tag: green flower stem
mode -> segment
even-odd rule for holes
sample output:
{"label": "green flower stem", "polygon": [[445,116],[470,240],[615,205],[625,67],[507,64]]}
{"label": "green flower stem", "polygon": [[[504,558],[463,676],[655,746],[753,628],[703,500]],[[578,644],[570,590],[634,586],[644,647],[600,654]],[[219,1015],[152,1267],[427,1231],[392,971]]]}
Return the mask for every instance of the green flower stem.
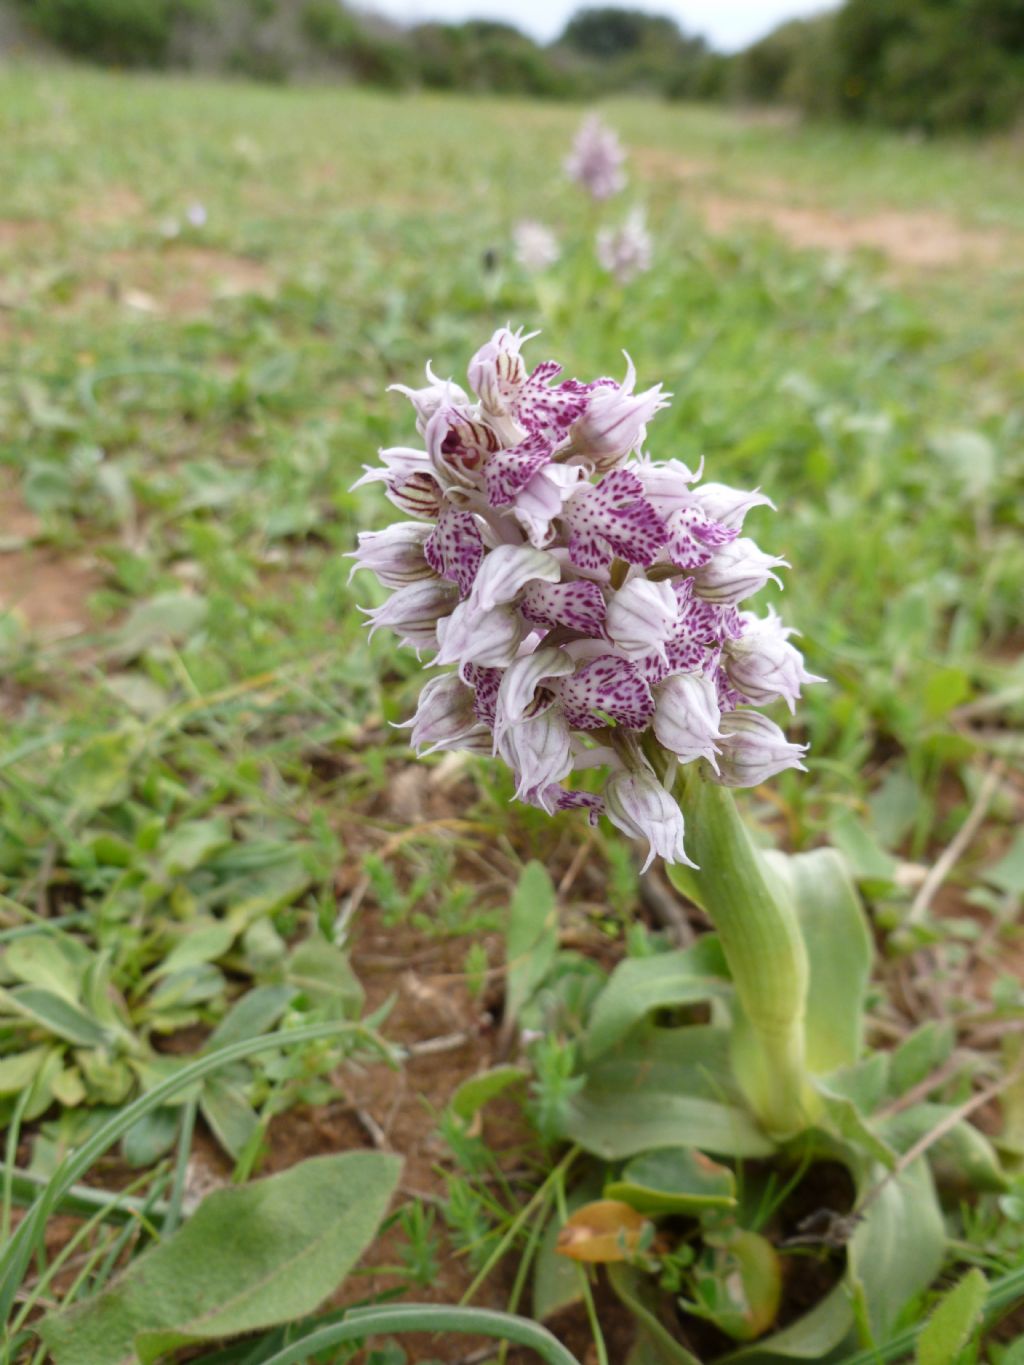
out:
{"label": "green flower stem", "polygon": [[735,1028],[733,1058],[736,1075],[757,1118],[771,1136],[783,1139],[802,1131],[812,1122],[817,1105],[805,1065],[805,1015],[809,965],[794,909],[773,891],[729,790],[701,778],[696,764],[682,767],[675,791],[685,817],[687,850],[698,866],[691,875],[701,903],[717,929],[743,1014]]}

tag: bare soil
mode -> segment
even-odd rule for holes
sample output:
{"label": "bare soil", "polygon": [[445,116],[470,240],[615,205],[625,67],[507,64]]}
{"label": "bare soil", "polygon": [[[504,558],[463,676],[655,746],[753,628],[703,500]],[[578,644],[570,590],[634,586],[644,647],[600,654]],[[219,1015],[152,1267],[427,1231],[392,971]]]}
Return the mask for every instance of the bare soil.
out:
{"label": "bare soil", "polygon": [[667,177],[686,184],[695,209],[713,234],[726,234],[739,227],[763,225],[769,227],[792,246],[846,254],[859,250],[875,250],[896,266],[930,270],[977,264],[992,264],[1007,258],[1014,245],[1010,233],[966,226],[946,213],[884,209],[863,213],[849,213],[821,205],[798,203],[799,194],[790,183],[776,177],[757,177],[750,181],[750,194],[740,196],[713,191],[709,184],[716,172],[713,163],[701,159],[682,157],[655,148],[638,149],[635,159],[643,177],[663,181]]}
{"label": "bare soil", "polygon": [[91,300],[116,301],[138,312],[188,319],[206,316],[218,301],[253,294],[269,297],[275,292],[276,281],[268,267],[251,258],[201,246],[172,244],[162,249],[113,250],[100,254],[78,273],[80,277],[71,307],[74,312]]}
{"label": "bare soil", "polygon": [[83,631],[89,623],[88,596],[100,586],[100,574],[88,556],[67,556],[33,542],[42,529],[38,517],[24,506],[17,491],[7,486],[0,486],[0,611],[19,613],[31,630],[46,638],[60,638]]}

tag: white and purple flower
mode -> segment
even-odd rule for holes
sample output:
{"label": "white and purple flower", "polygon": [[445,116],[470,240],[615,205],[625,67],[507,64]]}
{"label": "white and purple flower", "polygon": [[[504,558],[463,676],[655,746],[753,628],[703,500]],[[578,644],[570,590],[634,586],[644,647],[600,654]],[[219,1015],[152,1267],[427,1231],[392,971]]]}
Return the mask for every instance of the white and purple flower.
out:
{"label": "white and purple flower", "polygon": [[610,198],[624,188],[626,181],[624,166],[626,155],[617,135],[598,115],[593,114],[585,118],[576,135],[570,153],[565,162],[565,171],[568,177],[587,191],[595,200],[602,201]]}
{"label": "white and purple flower", "polygon": [[[398,446],[381,452],[382,466],[368,470],[359,484],[380,483],[407,520],[361,535],[353,559],[393,592],[388,601],[368,613],[372,630],[388,626],[407,644],[452,670],[430,678],[409,726],[418,752],[457,749],[498,754],[515,773],[517,797],[548,812],[579,808],[649,842],[650,855],[684,861],[682,816],[661,777],[679,763],[702,762],[707,778],[731,786],[755,785],[788,767],[802,767],[803,746],[790,743],[777,725],[755,709],[781,699],[792,710],[802,686],[814,680],[775,613],[760,617],[741,607],[783,564],[740,533],[745,513],[768,498],[708,482],[677,459],[657,463],[640,451],[647,424],[666,400],[659,385],[637,395],[632,363],[624,381],[563,379],[554,360],[527,369],[522,334],[501,328],[470,362],[469,379],[474,396],[428,371],[426,388],[401,390],[412,401],[425,450]],[[602,774],[603,793],[569,787],[573,773]]]}
{"label": "white and purple flower", "polygon": [[513,228],[513,243],[516,259],[521,267],[530,274],[539,274],[557,262],[560,255],[560,249],[557,238],[552,230],[545,225],[535,220],[520,220]]}

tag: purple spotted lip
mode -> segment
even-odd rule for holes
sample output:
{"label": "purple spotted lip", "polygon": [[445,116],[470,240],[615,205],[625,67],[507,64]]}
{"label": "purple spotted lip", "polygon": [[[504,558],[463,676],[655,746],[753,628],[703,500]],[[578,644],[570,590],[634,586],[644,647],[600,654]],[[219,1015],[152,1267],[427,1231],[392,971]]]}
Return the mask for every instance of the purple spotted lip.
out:
{"label": "purple spotted lip", "polygon": [[[789,742],[777,724],[754,708],[782,699],[792,711],[802,686],[814,680],[774,611],[762,617],[741,608],[784,564],[741,535],[745,514],[767,497],[707,482],[677,459],[657,463],[641,452],[650,419],[667,403],[660,384],[638,394],[631,361],[624,381],[560,379],[561,366],[549,360],[529,371],[522,356],[523,335],[501,328],[470,362],[468,378],[475,397],[428,371],[425,388],[400,388],[412,403],[425,448],[390,447],[354,486],[382,483],[391,502],[412,520],[361,534],[353,559],[392,592],[386,603],[367,612],[372,630],[385,627],[447,672],[429,676],[410,726],[416,751],[461,750],[499,755],[514,771],[517,797],[548,812],[579,808],[649,842],[649,856],[684,861],[682,815],[659,777],[677,763],[702,762],[710,779],[732,786],[752,785],[800,762],[805,747]],[[568,786],[575,773],[598,778],[601,792]],[[652,745],[661,750],[662,763],[651,765]]]}

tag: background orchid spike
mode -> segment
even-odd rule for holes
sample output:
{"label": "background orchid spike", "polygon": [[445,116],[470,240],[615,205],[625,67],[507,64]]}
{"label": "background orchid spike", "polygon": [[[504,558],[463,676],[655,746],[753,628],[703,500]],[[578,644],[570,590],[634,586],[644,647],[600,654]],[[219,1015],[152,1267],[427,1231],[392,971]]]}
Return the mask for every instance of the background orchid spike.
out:
{"label": "background orchid spike", "polygon": [[620,284],[627,284],[637,276],[650,269],[653,255],[652,239],[646,225],[646,217],[643,208],[634,208],[619,227],[599,229],[596,240],[596,252],[599,264],[616,278]]}
{"label": "background orchid spike", "polygon": [[[655,461],[641,451],[649,421],[667,401],[659,384],[637,395],[631,361],[624,381],[561,379],[561,366],[550,359],[529,370],[521,353],[527,337],[504,327],[475,354],[467,371],[475,397],[428,371],[424,389],[397,387],[410,399],[426,450],[398,447],[381,451],[382,467],[368,469],[360,484],[380,482],[403,515],[417,518],[361,535],[353,559],[393,592],[387,602],[369,612],[371,630],[390,626],[410,648],[433,653],[432,666],[455,666],[427,681],[410,726],[416,751],[460,750],[497,753],[515,773],[517,797],[550,813],[580,807],[649,842],[651,857],[684,862],[682,816],[662,777],[680,764],[700,764],[704,777],[727,786],[753,785],[801,762],[805,746],[789,742],[776,724],[754,708],[782,699],[791,709],[810,675],[778,616],[739,609],[783,564],[740,533],[748,510],[770,502],[762,495],[707,482],[679,460]],[[570,789],[567,780],[586,771],[602,791]]]}
{"label": "background orchid spike", "polygon": [[565,162],[565,171],[569,178],[580,185],[596,200],[601,201],[610,198],[624,188],[626,181],[624,166],[626,155],[617,135],[598,115],[592,114],[585,118],[576,135],[570,153]]}
{"label": "background orchid spike", "polygon": [[542,272],[559,260],[560,250],[558,240],[554,232],[547,226],[534,220],[522,220],[513,227],[513,243],[516,259],[522,268],[532,274]]}

